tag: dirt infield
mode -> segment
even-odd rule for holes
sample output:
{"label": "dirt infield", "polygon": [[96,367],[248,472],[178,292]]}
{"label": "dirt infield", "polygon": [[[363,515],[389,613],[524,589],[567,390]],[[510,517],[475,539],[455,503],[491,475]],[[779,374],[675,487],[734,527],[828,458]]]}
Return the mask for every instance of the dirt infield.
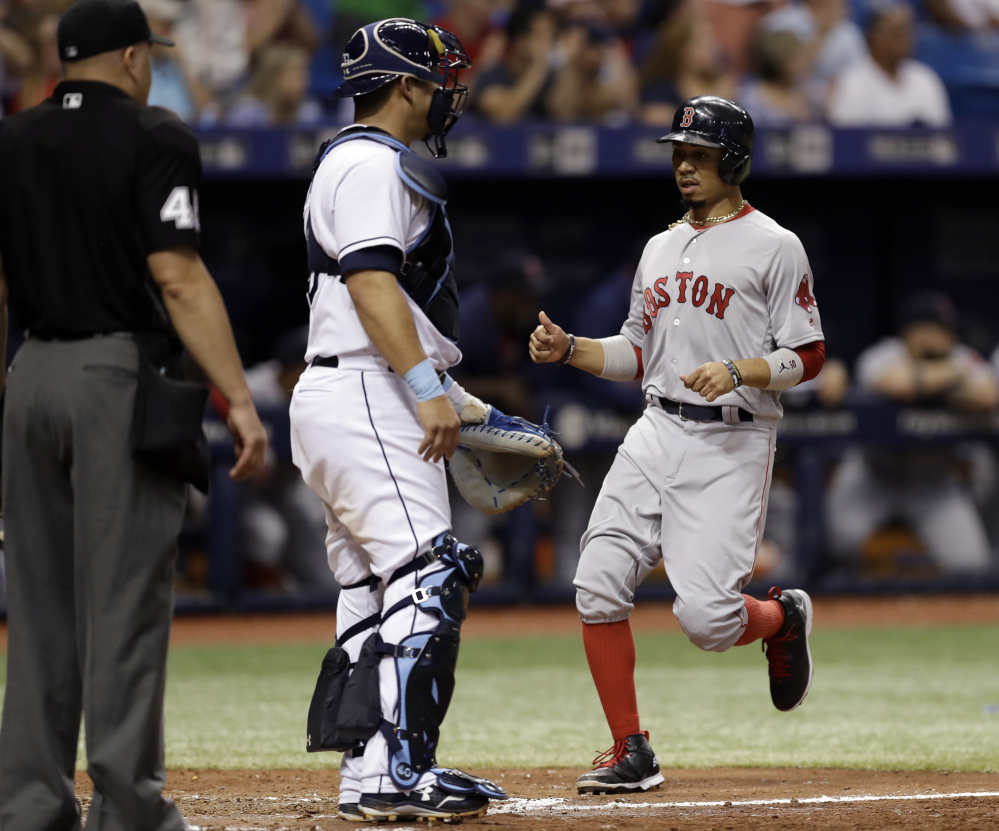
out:
{"label": "dirt infield", "polygon": [[[579,796],[572,785],[579,770],[477,770],[500,783],[512,797],[508,802],[494,802],[487,817],[465,821],[464,828],[494,831],[709,831],[824,831],[945,829],[949,831],[995,831],[999,826],[999,774],[884,772],[800,769],[758,769],[664,770],[666,781],[658,791],[621,798]],[[358,826],[336,818],[336,774],[328,771],[170,771],[167,792],[191,822],[226,831],[330,831]],[[85,804],[89,801],[89,779],[78,776],[78,791]],[[389,823],[388,829],[414,828],[416,822]]]}
{"label": "dirt infield", "polygon": [[[667,782],[658,791],[616,799],[578,796],[573,780],[582,771],[560,769],[475,771],[498,781],[512,797],[508,802],[494,803],[487,817],[465,821],[464,826],[492,831],[647,831],[821,831],[898,829],[902,831],[999,831],[999,774],[791,769],[663,770]],[[352,826],[336,817],[336,773],[331,771],[176,771],[168,773],[167,792],[191,822],[219,831],[327,831]],[[999,596],[818,599],[815,604],[815,625],[822,628],[999,623]],[[178,617],[173,630],[174,644],[331,641],[335,622],[334,615]],[[571,607],[473,610],[462,634],[472,638],[578,633],[579,620]],[[632,619],[635,631],[679,631],[668,603],[640,605]],[[82,772],[77,778],[77,791],[85,807],[89,804],[90,781]],[[414,829],[416,822],[389,823],[388,829]],[[0,650],[6,646],[6,628],[0,626]]]}

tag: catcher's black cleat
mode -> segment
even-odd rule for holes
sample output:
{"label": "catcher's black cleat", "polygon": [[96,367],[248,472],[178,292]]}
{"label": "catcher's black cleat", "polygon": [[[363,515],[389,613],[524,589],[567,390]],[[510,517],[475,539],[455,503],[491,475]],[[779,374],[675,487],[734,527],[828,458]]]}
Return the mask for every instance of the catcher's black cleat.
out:
{"label": "catcher's black cleat", "polygon": [[341,819],[353,822],[371,822],[371,819],[361,812],[358,803],[340,803],[337,812],[337,816]]}
{"label": "catcher's black cleat", "polygon": [[782,592],[777,586],[769,591],[769,597],[781,603],[785,614],[784,623],[774,636],[763,640],[763,647],[769,664],[770,690],[774,706],[780,711],[791,711],[801,704],[809,690],[813,674],[813,667],[809,646],[813,615],[810,597],[803,590],[789,590]]}
{"label": "catcher's black cleat", "polygon": [[362,794],[359,807],[364,816],[373,821],[391,821],[413,819],[420,821],[440,820],[446,822],[467,818],[485,816],[490,798],[477,793],[459,794],[444,791],[434,783],[407,793],[398,792]]}
{"label": "catcher's black cleat", "polygon": [[664,780],[655,754],[648,741],[648,732],[642,732],[616,741],[612,748],[598,755],[592,762],[597,766],[593,771],[583,774],[577,778],[577,788],[580,794],[610,794],[643,792],[659,786]]}

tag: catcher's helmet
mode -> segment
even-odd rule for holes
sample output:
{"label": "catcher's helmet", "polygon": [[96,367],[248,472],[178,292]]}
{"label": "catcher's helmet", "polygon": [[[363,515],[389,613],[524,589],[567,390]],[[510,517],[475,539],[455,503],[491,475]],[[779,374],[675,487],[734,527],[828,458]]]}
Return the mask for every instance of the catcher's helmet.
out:
{"label": "catcher's helmet", "polygon": [[458,83],[459,70],[472,66],[457,36],[442,28],[405,18],[392,18],[369,24],[356,31],[347,44],[341,66],[345,81],[332,93],[335,98],[352,97],[373,92],[401,76],[410,76],[435,83],[437,87],[428,115],[428,121],[436,146],[434,154],[438,158],[447,156],[444,137],[460,117],[468,91],[467,86]]}
{"label": "catcher's helmet", "polygon": [[715,96],[704,95],[692,98],[681,104],[674,115],[670,134],[656,140],[660,143],[676,141],[721,148],[725,150],[719,164],[719,176],[728,185],[740,185],[749,174],[754,143],[754,127],[751,117],[745,109],[730,100]]}

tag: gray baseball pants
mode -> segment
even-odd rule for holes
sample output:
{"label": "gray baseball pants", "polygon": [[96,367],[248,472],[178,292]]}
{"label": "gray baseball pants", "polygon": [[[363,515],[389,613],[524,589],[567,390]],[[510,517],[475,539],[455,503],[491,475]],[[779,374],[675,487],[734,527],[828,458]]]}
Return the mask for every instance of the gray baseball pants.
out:
{"label": "gray baseball pants", "polygon": [[677,597],[672,610],[692,644],[709,651],[725,651],[737,641],[748,620],[741,591],[751,577],[759,544],[763,535],[772,471],[776,430],[769,425],[686,422],[651,405],[628,433],[603,484],[581,544],[581,556],[574,581],[578,612],[585,623],[610,623],[628,618],[634,607],[635,590],[661,560]]}
{"label": "gray baseball pants", "polygon": [[0,825],[4,831],[72,831],[81,827],[81,808],[75,797],[74,776],[81,717],[85,718],[87,767],[95,788],[86,826],[91,831],[179,831],[185,826],[177,807],[160,794],[165,783],[163,705],[177,538],[185,505],[186,486],[133,462],[129,438],[138,367],[136,343],[127,337],[109,336],[66,342],[27,341],[17,353],[8,377],[4,423],[3,480],[9,601],[9,640],[6,691],[0,728]]}

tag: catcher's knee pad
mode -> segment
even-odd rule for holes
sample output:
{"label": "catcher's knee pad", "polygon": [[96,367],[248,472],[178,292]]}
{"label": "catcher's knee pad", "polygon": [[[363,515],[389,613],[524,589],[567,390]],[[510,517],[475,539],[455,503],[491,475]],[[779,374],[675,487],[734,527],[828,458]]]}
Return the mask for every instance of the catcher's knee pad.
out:
{"label": "catcher's knee pad", "polygon": [[383,619],[412,605],[437,618],[437,625],[432,629],[408,635],[397,644],[381,644],[377,650],[394,660],[399,687],[398,724],[383,720],[381,727],[389,748],[389,775],[400,790],[414,787],[423,773],[434,767],[440,727],[451,701],[460,637],[460,627],[466,615],[469,593],[476,590],[482,577],[483,561],[477,548],[460,543],[451,533],[444,533],[435,540],[432,550],[393,574],[390,583],[420,568],[439,562],[442,568],[420,576],[411,595],[390,608]]}

